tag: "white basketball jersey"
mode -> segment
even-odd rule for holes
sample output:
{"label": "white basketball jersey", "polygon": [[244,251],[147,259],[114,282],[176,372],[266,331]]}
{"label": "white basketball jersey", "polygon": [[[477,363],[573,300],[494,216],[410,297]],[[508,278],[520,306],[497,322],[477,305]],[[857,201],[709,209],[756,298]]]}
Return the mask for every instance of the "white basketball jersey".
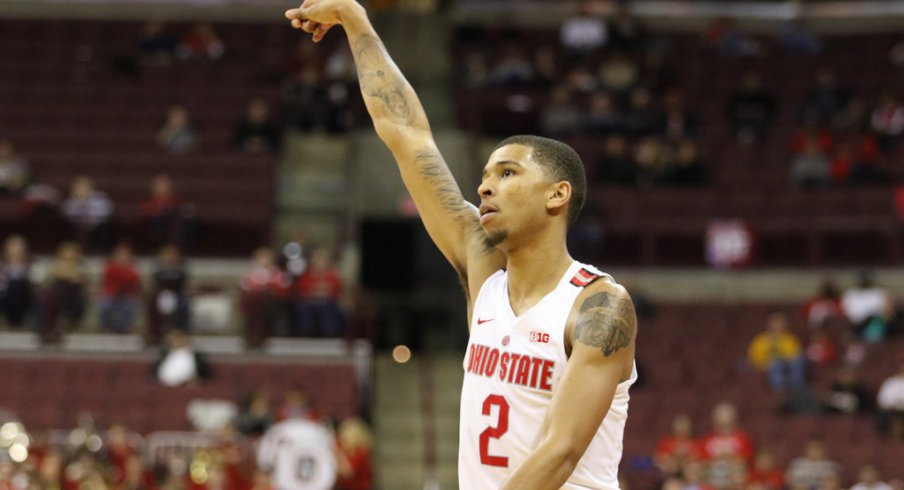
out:
{"label": "white basketball jersey", "polygon": [[[495,490],[522,464],[539,442],[539,431],[567,362],[564,339],[566,323],[578,294],[596,278],[606,275],[592,266],[574,261],[554,290],[520,316],[515,316],[510,306],[506,271],[497,271],[483,284],[474,305],[469,344],[463,366],[465,372],[461,398],[459,456],[459,486],[461,490]],[[592,441],[563,489],[618,489],[617,470],[622,454],[622,442],[629,400],[628,389],[636,379],[636,367],[629,379],[619,384],[610,408]]]}
{"label": "white basketball jersey", "polygon": [[321,424],[303,419],[291,419],[272,426],[266,433],[259,444],[257,459],[259,467],[272,470],[271,483],[274,488],[280,490],[332,490],[337,478],[337,464],[334,453],[335,440],[333,434]]}

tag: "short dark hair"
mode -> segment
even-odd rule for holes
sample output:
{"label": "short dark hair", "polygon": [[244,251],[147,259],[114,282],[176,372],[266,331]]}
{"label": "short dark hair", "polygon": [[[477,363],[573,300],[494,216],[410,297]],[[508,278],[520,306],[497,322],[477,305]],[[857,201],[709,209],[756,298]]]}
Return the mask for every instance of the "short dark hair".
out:
{"label": "short dark hair", "polygon": [[524,145],[532,148],[535,160],[547,169],[554,179],[568,181],[572,188],[572,196],[568,209],[568,215],[569,223],[575,223],[585,203],[587,186],[584,166],[580,157],[572,147],[558,140],[532,135],[516,135],[505,139],[497,145],[496,149],[509,145]]}

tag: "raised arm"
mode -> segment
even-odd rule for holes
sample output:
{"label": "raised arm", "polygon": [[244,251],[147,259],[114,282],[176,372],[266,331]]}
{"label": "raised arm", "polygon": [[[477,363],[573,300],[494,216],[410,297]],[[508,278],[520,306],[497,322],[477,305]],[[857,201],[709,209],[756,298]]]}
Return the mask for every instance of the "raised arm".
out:
{"label": "raised arm", "polygon": [[629,377],[633,368],[634,344],[636,333],[636,318],[632,302],[626,291],[620,285],[598,281],[586,289],[577,300],[578,310],[573,312],[568,332],[572,347],[568,364],[556,390],[539,435],[538,445],[528,458],[503,485],[502,490],[558,490],[570,477],[609,410],[618,384]]}
{"label": "raised arm", "polygon": [[339,24],[345,29],[355,60],[362,94],[378,135],[393,153],[405,184],[417,207],[428,232],[435,243],[461,276],[466,278],[473,264],[469,264],[469,257],[480,257],[483,231],[479,226],[477,209],[464,199],[460,189],[435,144],[425,112],[415,92],[391,58],[371,24],[363,8],[352,0],[306,0],[300,8],[289,10],[286,15],[295,27],[313,33],[315,41],[319,41],[331,26]]}

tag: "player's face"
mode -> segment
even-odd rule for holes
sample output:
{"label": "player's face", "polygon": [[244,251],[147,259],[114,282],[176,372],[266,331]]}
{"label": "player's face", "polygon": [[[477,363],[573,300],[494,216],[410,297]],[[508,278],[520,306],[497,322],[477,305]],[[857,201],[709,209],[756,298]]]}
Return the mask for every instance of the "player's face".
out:
{"label": "player's face", "polygon": [[481,199],[480,214],[480,224],[487,233],[490,244],[495,246],[503,242],[513,233],[518,233],[535,225],[546,216],[546,195],[552,182],[545,169],[533,160],[533,149],[529,146],[513,144],[499,148],[491,155],[483,173],[482,181],[477,191]]}

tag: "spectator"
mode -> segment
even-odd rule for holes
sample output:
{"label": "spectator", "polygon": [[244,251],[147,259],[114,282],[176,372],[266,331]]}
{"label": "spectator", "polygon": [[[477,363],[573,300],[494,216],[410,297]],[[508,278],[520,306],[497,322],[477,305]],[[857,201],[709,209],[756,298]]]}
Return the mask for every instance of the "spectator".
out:
{"label": "spectator", "polygon": [[189,246],[193,241],[195,225],[195,216],[194,207],[190,204],[184,203],[180,196],[175,192],[173,180],[167,174],[158,174],[152,180],[150,186],[150,197],[142,203],[141,208],[142,215],[151,231],[151,244],[158,247],[169,244],[177,245],[183,248]]}
{"label": "spectator", "polygon": [[129,459],[139,451],[132,443],[131,438],[134,434],[130,433],[126,426],[120,423],[113,423],[107,430],[104,438],[106,459],[113,468],[111,482],[117,484],[122,482],[126,472],[126,468]]}
{"label": "spectator", "polygon": [[174,387],[201,382],[211,377],[211,367],[205,355],[194,348],[191,344],[191,338],[183,329],[173,328],[168,334],[166,343],[153,367],[153,371],[159,382],[166,386]]}
{"label": "spectator", "polygon": [[795,20],[788,20],[781,23],[779,37],[779,44],[786,53],[792,54],[811,55],[818,54],[822,49],[821,43],[812,33],[808,32]]}
{"label": "spectator", "polygon": [[871,115],[868,107],[865,101],[860,97],[852,96],[847,102],[843,109],[835,118],[831,128],[840,133],[857,133],[870,129],[870,122]]}
{"label": "spectator", "polygon": [[322,249],[317,249],[312,254],[309,266],[303,275],[298,279],[297,290],[298,298],[295,310],[297,316],[292,334],[299,336],[322,336],[333,337],[341,335],[344,330],[344,318],[339,306],[340,297],[342,290],[342,282],[339,273],[332,264],[329,251]]}
{"label": "spectator", "polygon": [[802,119],[816,121],[820,124],[832,124],[846,107],[850,95],[845,91],[837,87],[835,75],[829,68],[821,68],[816,75],[816,86],[806,97],[803,108]]}
{"label": "spectator", "polygon": [[27,316],[31,311],[34,301],[34,293],[30,275],[30,260],[26,240],[18,235],[11,235],[3,242],[3,261],[0,270],[0,311],[10,326],[15,327],[23,327]]}
{"label": "spectator", "polygon": [[713,431],[702,438],[700,442],[700,448],[702,459],[708,461],[720,458],[727,458],[748,461],[752,458],[755,449],[753,442],[747,433],[737,427],[737,410],[733,404],[726,402],[721,402],[714,408],[712,413]]}
{"label": "spectator", "polygon": [[19,195],[24,191],[30,180],[30,173],[29,166],[26,160],[15,153],[14,147],[11,141],[4,139],[0,139],[0,195],[7,194]]}
{"label": "spectator", "polygon": [[885,92],[880,95],[876,106],[872,112],[870,119],[872,129],[876,134],[880,149],[887,154],[891,154],[895,150],[898,140],[904,132],[904,108],[893,94],[889,92]]}
{"label": "spectator", "polygon": [[532,65],[523,50],[515,46],[509,46],[504,52],[500,60],[491,68],[487,78],[487,83],[499,86],[516,86],[528,84],[533,81],[534,75],[534,70]]}
{"label": "spectator", "polygon": [[837,345],[826,332],[824,328],[811,331],[810,339],[805,352],[807,360],[810,364],[817,367],[833,365],[838,360],[839,354]]}
{"label": "spectator", "polygon": [[175,51],[176,43],[174,39],[165,33],[165,28],[164,23],[158,20],[149,20],[143,26],[137,46],[138,57],[140,61],[146,64],[165,64],[170,62]]}
{"label": "spectator", "polygon": [[489,70],[486,58],[482,52],[478,51],[473,51],[466,54],[464,61],[464,85],[469,88],[478,88],[486,85],[489,74]]}
{"label": "spectator", "polygon": [[889,428],[894,438],[904,441],[904,353],[897,357],[898,373],[884,380],[879,390],[877,400],[877,404],[880,410],[880,416],[882,428]]}
{"label": "spectator", "polygon": [[83,248],[89,249],[106,247],[109,233],[108,223],[113,211],[113,204],[106,194],[95,188],[93,180],[84,176],[77,176],[73,182],[70,195],[63,203],[63,212],[66,217],[73,227],[76,239]]}
{"label": "spectator", "polygon": [[341,471],[337,484],[337,490],[370,490],[373,485],[373,439],[370,430],[364,421],[358,418],[350,418],[345,420],[339,425],[337,441],[338,448],[347,464],[346,471]]}
{"label": "spectator", "polygon": [[648,137],[638,142],[634,149],[633,159],[636,166],[636,183],[641,186],[648,186],[661,184],[666,181],[671,170],[665,149],[660,140],[654,137]]}
{"label": "spectator", "polygon": [[190,312],[187,291],[188,273],[179,249],[173,245],[167,245],[160,250],[152,277],[153,286],[148,306],[148,318],[147,341],[148,345],[157,345],[166,331],[173,329],[187,331],[189,324],[189,316]]}
{"label": "spectator", "polygon": [[748,350],[748,359],[755,368],[768,374],[769,383],[774,390],[783,391],[788,390],[792,391],[804,388],[805,384],[805,376],[806,359],[803,354],[800,342],[796,336],[788,331],[788,319],[784,313],[776,312],[769,315],[766,331],[760,333],[752,340]]}
{"label": "spectator", "polygon": [[156,137],[157,141],[161,148],[172,154],[182,154],[190,152],[197,148],[199,138],[196,131],[190,121],[190,117],[188,111],[182,106],[177,105],[169,108],[167,114],[164,124],[158,132]]}
{"label": "spectator", "polygon": [[708,473],[709,467],[700,461],[694,460],[688,460],[682,468],[682,476],[685,484],[683,490],[715,490],[715,488],[709,484],[709,477]]}
{"label": "spectator", "polygon": [[873,273],[869,271],[861,271],[857,286],[851,288],[843,293],[841,302],[844,313],[856,333],[866,341],[877,341],[884,338],[891,326],[891,322],[894,312],[893,303],[887,291],[883,288],[876,285]]}
{"label": "spectator", "polygon": [[761,55],[762,49],[761,43],[741,32],[737,27],[733,19],[723,17],[713,21],[704,34],[704,42],[711,47],[716,49],[721,55],[736,57]]}
{"label": "spectator", "polygon": [[282,405],[278,409],[276,415],[276,420],[281,422],[288,419],[299,418],[314,421],[320,421],[322,417],[314,407],[314,404],[307,390],[300,386],[296,386],[285,393]]}
{"label": "spectator", "polygon": [[769,450],[762,449],[756,454],[752,468],[748,475],[748,484],[755,484],[762,485],[763,490],[782,490],[785,486],[785,473],[776,467],[773,454]]}
{"label": "spectator", "polygon": [[671,141],[680,141],[695,137],[697,133],[697,128],[698,124],[696,118],[691,115],[686,111],[684,98],[680,91],[676,90],[669,90],[664,99],[665,110],[662,123],[661,135]]}
{"label": "spectator", "polygon": [[791,461],[786,474],[786,479],[790,488],[818,488],[825,478],[838,477],[840,473],[840,466],[828,458],[823,444],[817,441],[810,440],[806,445],[804,455]]}
{"label": "spectator", "polygon": [[598,166],[599,170],[595,173],[597,181],[612,184],[634,184],[637,180],[637,167],[631,157],[630,151],[628,147],[628,140],[623,136],[619,134],[610,134],[603,142],[603,155]]}
{"label": "spectator", "polygon": [[589,133],[599,133],[620,132],[624,130],[624,116],[617,108],[615,102],[611,96],[603,92],[597,92],[591,96],[588,112],[585,114],[582,126],[583,131]]}
{"label": "spectator", "polygon": [[42,337],[45,342],[54,342],[59,339],[61,329],[58,324],[62,318],[63,326],[62,330],[71,331],[80,325],[86,309],[86,287],[87,279],[83,268],[81,249],[78,244],[71,242],[65,242],[59,245],[55,259],[50,272],[51,276],[48,284],[45,298]]}
{"label": "spectator", "polygon": [[675,157],[674,164],[667,177],[667,182],[674,185],[687,186],[696,186],[705,184],[707,180],[706,169],[701,162],[698,155],[697,144],[690,140],[684,140],[679,143]]}
{"label": "spectator", "polygon": [[802,152],[792,158],[790,169],[790,177],[793,183],[799,187],[804,188],[811,188],[822,187],[828,184],[830,179],[830,167],[831,163],[829,157],[824,151],[817,140],[810,138],[804,144],[804,148]]}
{"label": "spectator", "polygon": [[648,90],[644,88],[635,88],[630,95],[630,103],[626,118],[626,128],[629,133],[641,136],[647,136],[657,132],[662,122],[663,115],[659,109],[654,106],[652,96]]}
{"label": "spectator", "polygon": [[591,2],[587,2],[579,6],[575,15],[565,20],[560,29],[560,40],[563,47],[573,55],[583,56],[603,48],[608,40],[608,29],[606,24],[600,16],[594,14]]}
{"label": "spectator", "polygon": [[893,490],[890,485],[882,481],[879,469],[875,464],[866,464],[859,469],[858,481],[850,490]]}
{"label": "spectator", "polygon": [[646,46],[647,34],[646,29],[642,22],[632,13],[629,2],[625,1],[620,1],[616,3],[614,14],[609,23],[609,43],[613,49],[629,52],[639,51]]}
{"label": "spectator", "polygon": [[826,277],[822,282],[816,295],[810,298],[803,307],[803,313],[811,329],[818,329],[829,324],[834,320],[844,318],[844,314],[841,304],[841,296],[839,288],[834,279]]}
{"label": "spectator", "polygon": [[742,79],[741,85],[732,95],[728,105],[728,115],[729,121],[739,142],[749,145],[763,138],[773,117],[775,102],[773,96],[763,89],[760,75],[754,72],[747,72]]}
{"label": "spectator", "polygon": [[873,404],[867,390],[858,376],[856,369],[850,366],[843,366],[837,372],[825,401],[826,411],[830,413],[850,415],[856,415],[872,411]]}
{"label": "spectator", "polygon": [[539,47],[535,53],[533,60],[534,75],[534,81],[538,86],[551,87],[559,83],[561,76],[561,68],[557,61],[557,54],[551,46],[544,45]]}
{"label": "spectator", "polygon": [[696,440],[693,435],[693,428],[691,418],[685,414],[681,414],[674,417],[672,424],[672,432],[658,441],[654,452],[654,462],[662,475],[667,476],[677,476],[685,462],[694,459],[699,459],[700,453]]}
{"label": "spectator", "polygon": [[262,392],[258,391],[247,394],[245,398],[240,405],[240,410],[236,420],[236,427],[240,433],[254,437],[260,437],[274,424],[275,420],[270,408],[270,401],[268,396]]}
{"label": "spectator", "polygon": [[139,305],[140,283],[140,276],[134,262],[131,246],[122,242],[115,247],[112,256],[104,266],[100,306],[101,327],[105,330],[115,333],[127,333],[132,329]]}
{"label": "spectator", "polygon": [[572,99],[569,89],[565,86],[558,86],[552,91],[551,99],[544,108],[541,114],[541,126],[545,134],[554,135],[566,135],[576,133],[581,123],[581,114],[578,108]]}
{"label": "spectator", "polygon": [[621,54],[616,53],[608,57],[599,67],[598,74],[599,81],[602,88],[620,97],[622,97],[630,93],[638,83],[640,74],[638,65],[629,58]]}
{"label": "spectator", "polygon": [[266,101],[256,97],[249,102],[245,117],[236,128],[235,145],[247,153],[258,153],[275,152],[280,146],[280,132],[269,113],[269,107]]}
{"label": "spectator", "polygon": [[225,45],[216,32],[211,24],[207,23],[198,23],[192,27],[190,31],[185,34],[179,43],[176,49],[176,56],[182,60],[199,60],[214,61],[222,59],[225,55],[226,51]]}
{"label": "spectator", "polygon": [[245,337],[246,345],[251,348],[259,348],[274,329],[282,313],[282,302],[286,292],[287,284],[286,278],[282,271],[277,267],[273,250],[267,247],[260,247],[254,253],[252,267],[242,280],[241,287],[241,302],[245,320]]}
{"label": "spectator", "polygon": [[291,78],[284,86],[282,96],[287,126],[306,132],[309,132],[326,126],[326,121],[324,113],[326,109],[326,96],[325,91],[321,84],[321,75],[317,67],[313,65],[306,65]]}

